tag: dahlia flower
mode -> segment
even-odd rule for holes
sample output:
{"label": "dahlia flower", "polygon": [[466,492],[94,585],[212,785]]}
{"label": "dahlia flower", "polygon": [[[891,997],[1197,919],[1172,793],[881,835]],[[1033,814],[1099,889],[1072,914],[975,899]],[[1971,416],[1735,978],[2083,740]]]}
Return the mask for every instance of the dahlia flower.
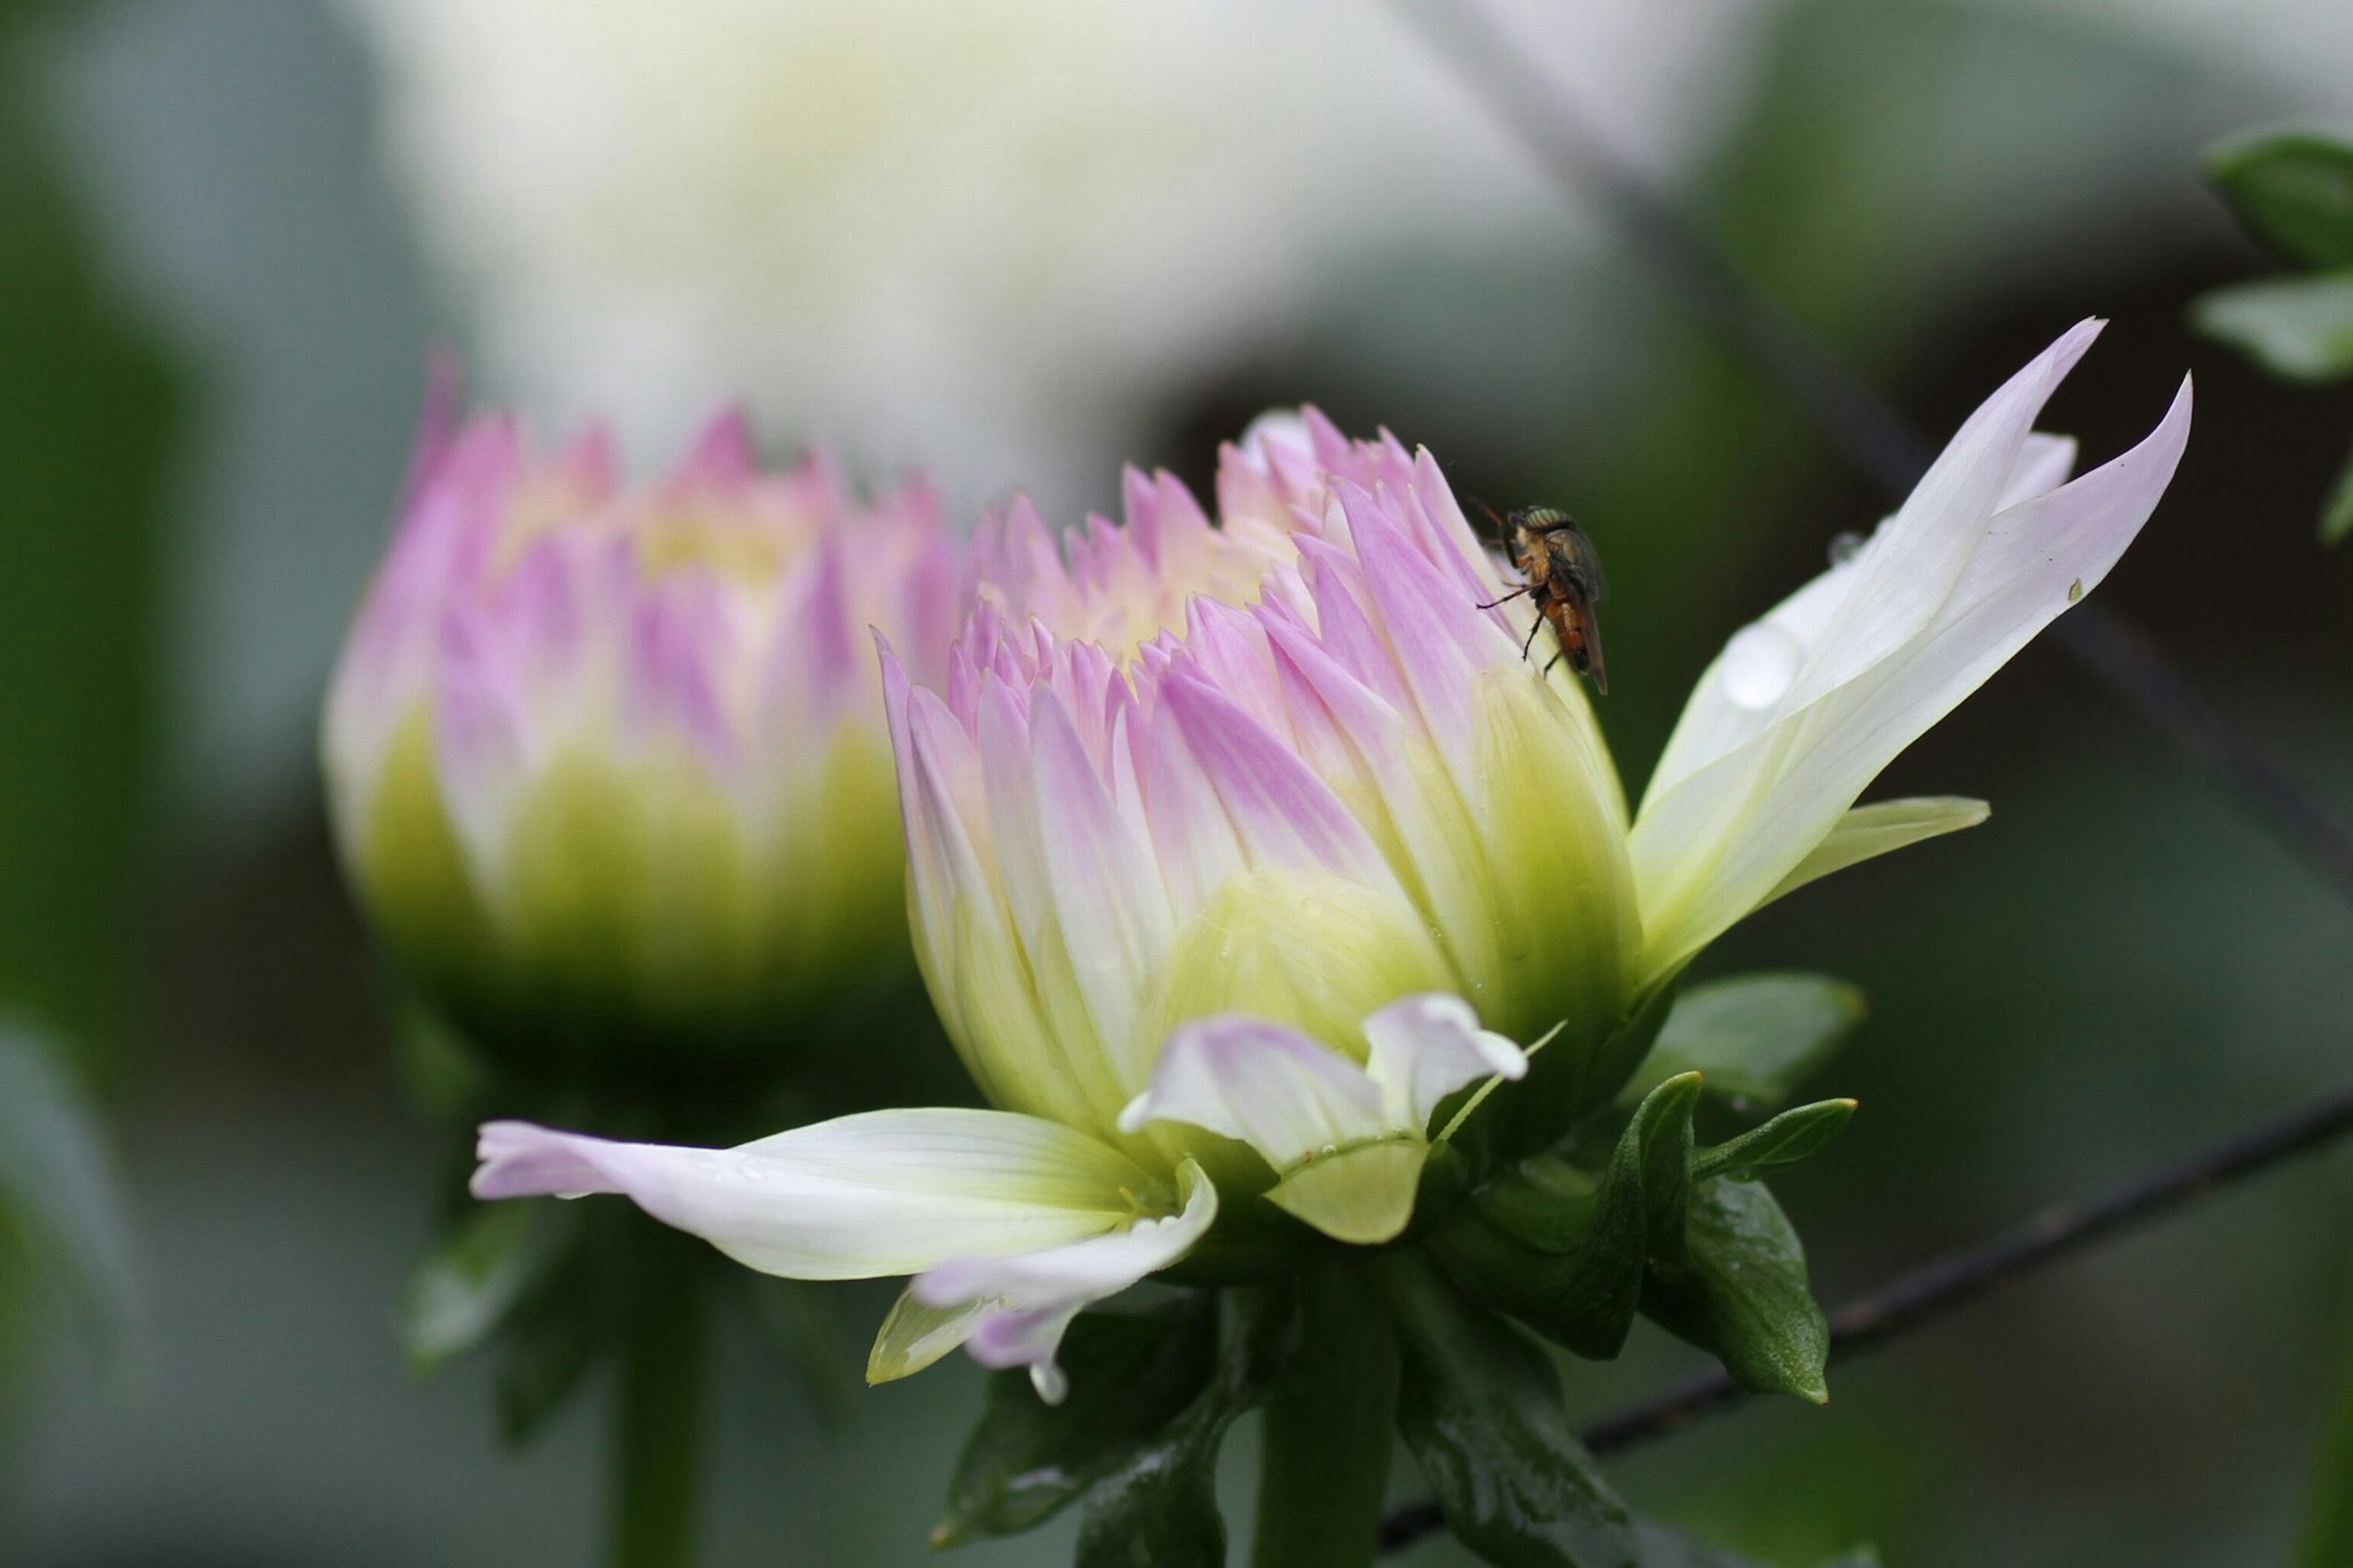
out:
{"label": "dahlia flower", "polygon": [[1694,954],[1748,910],[1821,874],[1984,818],[1982,804],[1942,799],[1854,804],[1883,767],[2106,574],[2161,497],[2188,435],[2188,385],[2147,439],[2072,483],[2073,444],[2031,432],[2042,405],[2098,331],[2086,322],[2031,363],[1982,405],[1871,541],[1734,638],[1704,675],[1631,820],[1588,699],[1538,631],[1473,531],[1435,461],[1388,437],[1352,444],[1314,412],[1267,418],[1221,458],[1216,527],[1176,480],[1129,476],[1124,528],[1096,520],[1063,550],[1023,505],[976,538],[976,604],[940,683],[884,655],[917,955],[949,1034],[996,1110],[876,1112],[720,1152],[611,1143],[505,1122],[484,1130],[480,1196],[617,1192],[757,1268],[797,1277],[917,1276],[876,1348],[872,1375],[902,1375],[964,1340],[988,1364],[1027,1364],[1050,1397],[1059,1334],[1078,1309],[1191,1254],[1214,1229],[1263,1242],[1271,1205],[1340,1241],[1376,1245],[1404,1233],[1436,1144],[1469,1142],[1503,1113],[1549,1141],[1617,1093],[1648,1043],[1641,1023]]}
{"label": "dahlia flower", "polygon": [[739,419],[718,419],[672,479],[642,490],[619,487],[601,434],[549,458],[532,456],[512,421],[488,417],[441,434],[431,417],[405,516],[351,634],[327,701],[323,756],[338,845],[366,911],[415,978],[479,1037],[542,1053],[615,1045],[757,1045],[849,985],[905,958],[901,834],[892,802],[890,744],[867,627],[881,626],[923,668],[941,668],[962,564],[922,488],[860,508],[822,458],[778,474],[757,470]]}

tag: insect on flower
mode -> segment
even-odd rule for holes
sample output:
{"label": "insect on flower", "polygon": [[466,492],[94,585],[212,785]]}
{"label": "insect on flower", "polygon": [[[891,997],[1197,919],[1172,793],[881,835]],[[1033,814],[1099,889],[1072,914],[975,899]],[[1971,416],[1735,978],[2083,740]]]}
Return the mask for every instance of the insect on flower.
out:
{"label": "insect on flower", "polygon": [[1598,693],[1607,696],[1608,685],[1595,610],[1605,586],[1599,558],[1589,538],[1568,513],[1550,507],[1519,508],[1503,518],[1487,507],[1525,585],[1482,608],[1527,595],[1537,605],[1541,618],[1531,626],[1522,654],[1526,657],[1540,626],[1548,623],[1556,633],[1560,651],[1545,667],[1546,674],[1564,656],[1577,671],[1589,679]]}

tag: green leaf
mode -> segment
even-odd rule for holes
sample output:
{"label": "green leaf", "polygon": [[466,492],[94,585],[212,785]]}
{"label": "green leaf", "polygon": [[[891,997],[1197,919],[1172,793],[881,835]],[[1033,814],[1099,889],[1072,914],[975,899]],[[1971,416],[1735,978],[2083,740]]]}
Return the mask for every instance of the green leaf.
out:
{"label": "green leaf", "polygon": [[1680,1337],[1717,1355],[1736,1380],[1754,1392],[1791,1394],[1815,1404],[1826,1403],[1827,1325],[1809,1289],[1802,1245],[1777,1202],[1762,1183],[1715,1180],[1694,1189],[1688,1215],[1688,1265],[1682,1269],[1654,1266],[1646,1279],[1641,1307],[1644,1314]]}
{"label": "green leaf", "polygon": [[1769,1169],[1793,1165],[1811,1157],[1838,1135],[1851,1120],[1859,1103],[1851,1098],[1816,1102],[1787,1111],[1746,1133],[1696,1153],[1691,1166],[1691,1181],[1698,1183],[1719,1177],[1736,1181],[1753,1180]]}
{"label": "green leaf", "polygon": [[1692,1115],[1698,1099],[1699,1078],[1688,1074],[1653,1089],[1621,1133],[1604,1172],[1596,1176],[1556,1156],[1537,1157],[1487,1184],[1431,1238],[1432,1251],[1461,1289],[1484,1306],[1508,1313],[1563,1347],[1589,1359],[1610,1359],[1620,1352],[1637,1310],[1651,1235],[1650,1189],[1664,1187],[1659,1207],[1680,1230],[1678,1207],[1689,1184]]}
{"label": "green leaf", "polygon": [[2314,268],[2353,268],[2353,141],[2342,133],[2315,127],[2271,127],[2229,138],[2211,146],[2201,158],[2205,173],[2244,226],[2257,237],[2291,260]]}
{"label": "green leaf", "polygon": [[1384,1261],[1404,1355],[1398,1427],[1432,1488],[1450,1528],[1472,1552],[1503,1568],[1630,1568],[1639,1562],[1628,1510],[1594,1468],[1563,1403],[1551,1360],[1508,1324],[1469,1302],[1419,1256],[1397,1252]]}
{"label": "green leaf", "polygon": [[548,1244],[556,1205],[542,1204],[500,1203],[477,1205],[465,1212],[411,1275],[396,1316],[396,1330],[413,1371],[421,1374],[432,1373],[451,1359],[485,1343],[523,1292],[536,1268],[545,1267],[554,1253]]}
{"label": "green leaf", "polygon": [[2349,458],[2339,474],[2325,506],[2319,531],[2320,541],[2328,546],[2341,543],[2353,531],[2353,457]]}
{"label": "green leaf", "polygon": [[2191,323],[2204,334],[2239,348],[2272,374],[2292,380],[2316,384],[2335,381],[2353,373],[2353,272],[2268,279],[2211,291],[2191,303]]}
{"label": "green leaf", "polygon": [[1232,1294],[1240,1308],[1210,1386],[1099,1484],[1089,1504],[1073,1560],[1073,1568],[1219,1568],[1225,1563],[1225,1531],[1214,1492],[1218,1451],[1231,1423],[1263,1394],[1273,1374],[1279,1318],[1268,1291],[1244,1289]]}
{"label": "green leaf", "polygon": [[1660,1033],[1655,1047],[1620,1100],[1624,1104],[1670,1078],[1691,1070],[1702,1073],[1710,1094],[1772,1109],[1787,1103],[1799,1082],[1820,1067],[1845,1041],[1868,1014],[1866,1001],[1858,988],[1828,976],[1796,972],[1763,972],[1700,984],[1683,991]]}
{"label": "green leaf", "polygon": [[[103,1139],[87,1105],[42,1038],[21,1026],[0,1022],[0,1237],[16,1241],[0,1270],[0,1298],[23,1279],[64,1299],[101,1349],[113,1350],[127,1337],[133,1315],[133,1235]],[[0,1300],[0,1309],[18,1310],[22,1302]]]}
{"label": "green leaf", "polygon": [[1026,1370],[1003,1371],[991,1377],[985,1411],[960,1457],[950,1489],[947,1511],[931,1537],[935,1547],[1032,1529],[1155,1444],[1209,1386],[1218,1355],[1216,1292],[1188,1291],[1145,1309],[1101,1309],[1082,1313],[1070,1327],[1059,1354],[1070,1378],[1070,1395],[1060,1405],[1049,1405],[1038,1397]]}
{"label": "green leaf", "polygon": [[1203,1399],[1129,1457],[1129,1461],[1106,1479],[1087,1510],[1073,1559],[1073,1568],[1221,1568],[1226,1561],[1226,1532],[1215,1495],[1216,1457],[1222,1435],[1233,1417],[1213,1399]]}

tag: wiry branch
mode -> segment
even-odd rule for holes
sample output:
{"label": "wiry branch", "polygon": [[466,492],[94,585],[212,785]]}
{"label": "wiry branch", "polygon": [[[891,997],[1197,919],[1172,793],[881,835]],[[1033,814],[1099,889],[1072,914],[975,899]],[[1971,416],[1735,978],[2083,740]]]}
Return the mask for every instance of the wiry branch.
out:
{"label": "wiry branch", "polygon": [[[2348,1089],[2156,1171],[2092,1202],[2055,1205],[1977,1247],[1939,1258],[1843,1307],[1831,1317],[1831,1360],[1841,1362],[1974,1301],[2000,1284],[2076,1254],[2122,1230],[2166,1215],[2281,1163],[2353,1132],[2353,1089]],[[1590,1426],[1584,1440],[1595,1455],[1608,1456],[1666,1436],[1746,1401],[1750,1396],[1720,1370],[1693,1379]],[[1385,1551],[1398,1550],[1440,1526],[1435,1503],[1419,1503],[1398,1510],[1385,1521],[1380,1539]]]}
{"label": "wiry branch", "polygon": [[[1577,113],[1571,94],[1539,70],[1472,0],[1395,0],[1400,11],[1568,196],[1597,210],[1680,298],[1795,404],[1836,448],[1893,497],[1905,495],[1931,460],[1931,448],[1879,393],[1753,283],[1673,203],[1619,159]],[[2255,815],[2348,898],[2353,898],[2353,826],[2267,754],[2246,731],[2196,691],[2148,636],[2105,605],[2085,602],[2060,618],[2052,633],[2062,647],[2220,780]]]}

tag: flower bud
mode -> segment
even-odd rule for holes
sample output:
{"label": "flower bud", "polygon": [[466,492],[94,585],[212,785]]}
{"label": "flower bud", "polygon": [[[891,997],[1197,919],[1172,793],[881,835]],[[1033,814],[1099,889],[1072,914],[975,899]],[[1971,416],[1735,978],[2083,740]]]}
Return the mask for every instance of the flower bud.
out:
{"label": "flower bud", "polygon": [[639,490],[617,484],[605,439],[595,433],[554,458],[534,458],[511,421],[491,416],[426,443],[405,515],[346,645],[327,703],[323,755],[338,844],[361,902],[409,974],[470,1034],[500,1050],[528,1055],[753,1049],[906,958],[902,843],[871,626],[918,663],[937,664],[951,629],[960,564],[928,492],[913,486],[869,508],[853,503],[824,459],[773,474],[757,469],[741,418],[721,417],[672,479]]}

